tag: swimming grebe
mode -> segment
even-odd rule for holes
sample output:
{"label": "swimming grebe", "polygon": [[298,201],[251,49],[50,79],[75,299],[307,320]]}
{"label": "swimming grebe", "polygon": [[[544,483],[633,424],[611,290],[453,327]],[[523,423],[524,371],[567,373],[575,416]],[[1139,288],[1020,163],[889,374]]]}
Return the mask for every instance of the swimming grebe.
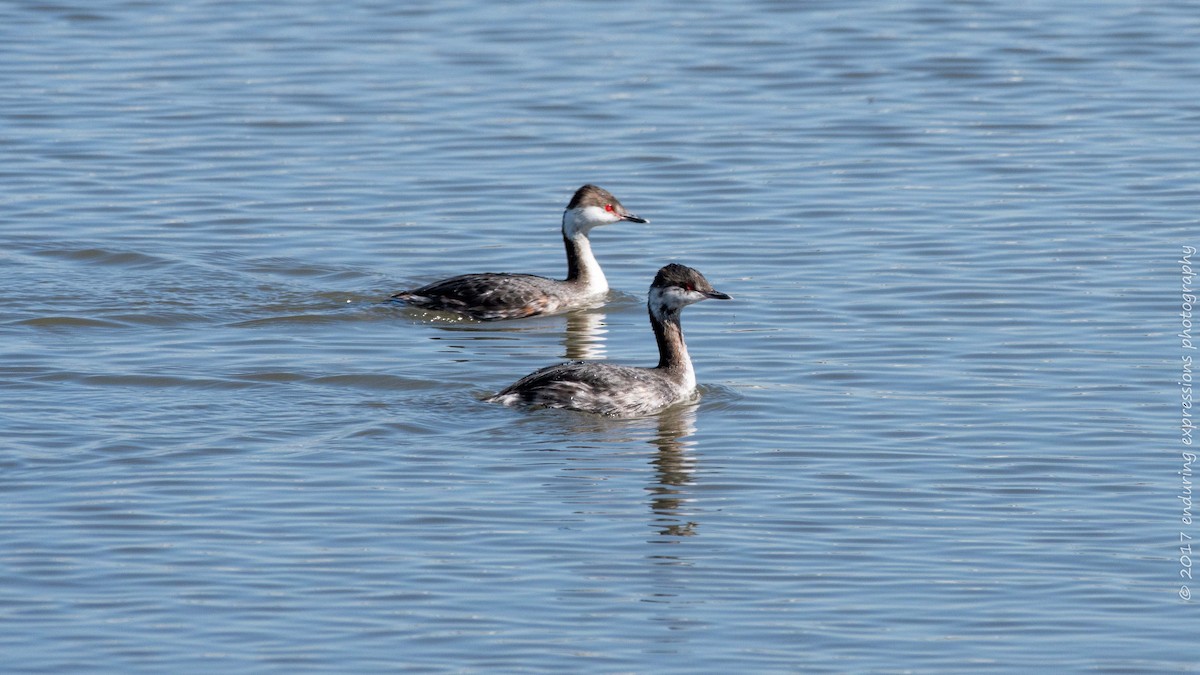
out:
{"label": "swimming grebe", "polygon": [[520,318],[562,311],[591,304],[610,290],[607,281],[591,250],[588,234],[592,228],[622,221],[645,223],[649,221],[632,214],[607,190],[588,184],[579,188],[567,206],[562,219],[562,233],[567,255],[568,270],[566,279],[562,281],[528,274],[489,273],[461,275],[432,283],[417,289],[393,294],[392,299],[428,309],[456,312],[483,321]]}
{"label": "swimming grebe", "polygon": [[688,305],[707,299],[731,299],[730,295],[715,290],[702,274],[692,268],[677,264],[669,264],[659,270],[649,290],[647,306],[660,355],[659,363],[655,368],[634,367],[592,362],[570,362],[552,366],[533,372],[485,401],[505,404],[562,408],[622,417],[649,414],[691,397],[696,385],[695,374],[683,336],[680,321],[681,310]]}

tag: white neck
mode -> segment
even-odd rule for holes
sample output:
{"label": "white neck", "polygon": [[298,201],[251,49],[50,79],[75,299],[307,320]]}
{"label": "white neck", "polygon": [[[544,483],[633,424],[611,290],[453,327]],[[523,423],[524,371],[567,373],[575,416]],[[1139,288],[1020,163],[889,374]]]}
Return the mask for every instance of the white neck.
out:
{"label": "white neck", "polygon": [[567,281],[579,283],[587,294],[601,294],[607,292],[609,288],[605,275],[592,252],[588,235],[592,225],[587,222],[581,209],[564,212],[562,231],[568,259],[568,272]]}
{"label": "white neck", "polygon": [[683,389],[690,392],[696,388],[697,382],[693,365],[689,354],[685,344],[681,341],[681,346],[683,366],[681,374],[681,382]]}

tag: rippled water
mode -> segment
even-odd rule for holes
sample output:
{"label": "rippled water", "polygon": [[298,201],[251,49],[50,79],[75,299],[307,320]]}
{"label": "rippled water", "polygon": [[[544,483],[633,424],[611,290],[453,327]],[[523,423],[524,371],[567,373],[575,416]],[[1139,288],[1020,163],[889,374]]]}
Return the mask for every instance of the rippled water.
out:
{"label": "rippled water", "polygon": [[[1180,524],[1180,249],[1198,245],[1200,16],[1189,3],[675,3],[243,3],[211,2],[0,5],[0,477],[0,652],[12,672],[411,671],[670,672],[1034,669],[1160,672],[1194,670],[1197,605],[1181,599]],[[684,323],[701,384],[701,402],[646,419],[612,420],[555,411],[519,412],[478,401],[526,372],[570,356],[646,365],[656,360],[642,300],[655,269],[672,260],[695,266],[736,301],[689,308]],[[503,324],[457,323],[380,303],[392,291],[464,271],[564,272],[557,221],[572,190],[587,181],[604,185],[652,224],[610,226],[592,237],[615,293],[603,309]]]}

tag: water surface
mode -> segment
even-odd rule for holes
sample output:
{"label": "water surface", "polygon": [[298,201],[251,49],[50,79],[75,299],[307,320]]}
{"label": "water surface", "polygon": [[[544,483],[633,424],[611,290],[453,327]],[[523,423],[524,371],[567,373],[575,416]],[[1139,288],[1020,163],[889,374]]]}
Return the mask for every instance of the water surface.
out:
{"label": "water surface", "polygon": [[[0,504],[0,645],[8,669],[23,672],[537,671],[541,672],[1030,671],[1164,672],[1194,670],[1197,605],[1180,600],[1180,522],[1180,251],[1197,237],[1200,18],[1187,3],[778,3],[443,3],[424,9],[382,2],[251,4],[214,0],[185,3],[11,4],[0,8],[0,293]],[[479,401],[532,369],[570,357],[649,365],[656,359],[642,301],[655,269],[672,260],[694,266],[736,301],[690,307],[683,321],[701,385],[701,400],[648,419],[612,420],[555,411],[519,412]],[[565,272],[558,219],[574,188],[600,183],[653,223],[596,230],[592,243],[615,291],[604,308],[502,324],[455,322],[379,302],[392,292],[463,271]]]}

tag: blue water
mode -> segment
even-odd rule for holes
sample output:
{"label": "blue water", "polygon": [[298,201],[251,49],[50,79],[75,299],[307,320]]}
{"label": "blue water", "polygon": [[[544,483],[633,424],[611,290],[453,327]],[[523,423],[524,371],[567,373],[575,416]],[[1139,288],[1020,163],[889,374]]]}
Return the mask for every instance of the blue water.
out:
{"label": "blue water", "polygon": [[[498,672],[1195,671],[1200,605],[1182,599],[1180,535],[1200,537],[1181,517],[1189,467],[1181,457],[1181,250],[1199,244],[1200,15],[1190,3],[782,3],[547,3],[211,2],[0,5],[0,648],[6,672]],[[648,365],[657,360],[642,302],[655,269],[672,260],[694,266],[736,300],[691,307],[683,318],[703,397],[653,418],[614,420],[558,411],[521,412],[479,401],[529,371],[569,357]],[[604,308],[502,324],[459,322],[381,303],[390,293],[462,271],[566,272],[557,223],[573,190],[587,181],[604,186],[650,223],[597,229],[592,243],[615,291]]]}

